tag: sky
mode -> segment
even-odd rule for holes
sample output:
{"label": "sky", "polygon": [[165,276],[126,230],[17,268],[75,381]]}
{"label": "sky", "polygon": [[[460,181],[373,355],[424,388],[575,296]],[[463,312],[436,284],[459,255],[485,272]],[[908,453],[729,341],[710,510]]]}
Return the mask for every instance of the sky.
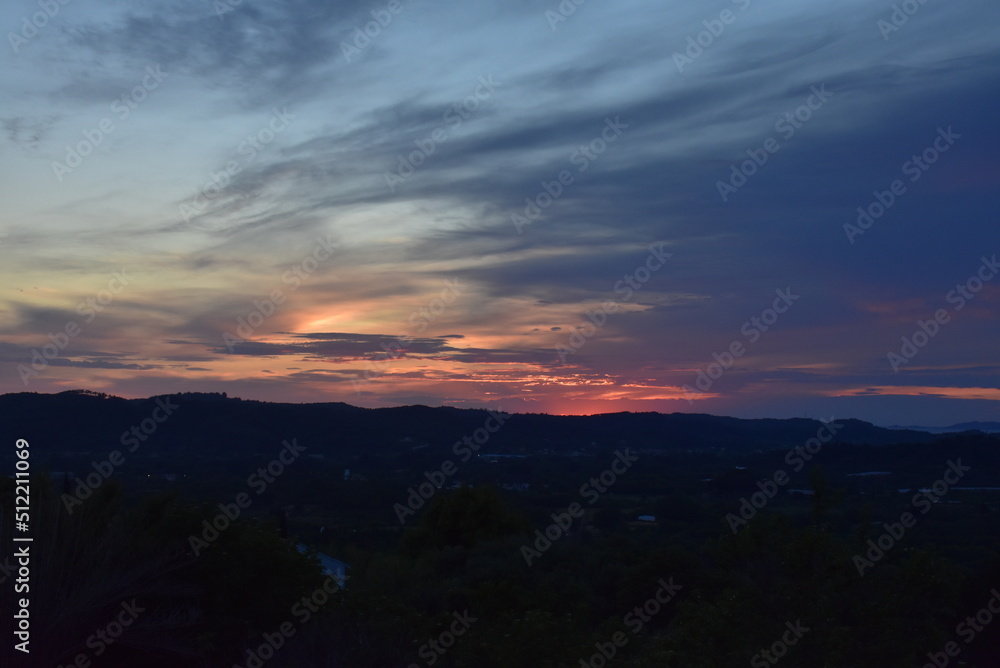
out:
{"label": "sky", "polygon": [[969,420],[1000,420],[998,360],[1000,161],[1000,5],[986,0],[808,3],[791,0],[511,2],[206,0],[149,3],[15,0],[0,7],[0,331],[0,392],[94,390],[129,398],[196,390],[271,401],[341,401],[368,407],[419,404],[572,414],[630,411],[694,412],[747,417],[854,417],[882,424],[942,426]]}

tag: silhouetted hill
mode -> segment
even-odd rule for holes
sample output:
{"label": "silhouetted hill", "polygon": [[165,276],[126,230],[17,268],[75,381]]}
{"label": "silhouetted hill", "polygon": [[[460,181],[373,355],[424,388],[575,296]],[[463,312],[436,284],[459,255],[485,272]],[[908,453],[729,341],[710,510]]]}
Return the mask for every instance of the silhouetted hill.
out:
{"label": "silhouetted hill", "polygon": [[[417,406],[369,409],[342,403],[291,404],[241,400],[220,394],[188,393],[138,399],[127,399],[86,391],[72,391],[55,394],[23,393],[0,395],[0,430],[9,438],[26,438],[32,443],[33,453],[72,454],[107,451],[121,447],[122,435],[137,426],[145,451],[225,458],[274,451],[284,439],[296,438],[314,453],[363,454],[379,455],[421,449],[430,452],[450,450],[453,444],[483,427],[490,415],[486,410]],[[514,414],[482,447],[481,452],[520,453],[602,452],[626,445],[638,450],[684,451],[721,450],[735,453],[773,450],[800,445],[816,435],[823,423],[809,419],[741,419],[703,414],[621,413],[586,416],[555,416],[543,414]],[[884,429],[860,420],[844,419],[832,442],[875,445],[895,443],[927,443],[936,437],[923,431]],[[166,417],[162,406],[176,406],[161,425],[152,416]],[[141,430],[156,427],[146,441]]]}
{"label": "silhouetted hill", "polygon": [[906,429],[924,431],[935,434],[954,433],[969,431],[980,431],[986,433],[1000,433],[1000,422],[990,422],[975,421],[959,423],[946,427],[897,426],[893,425],[886,428],[890,429]]}

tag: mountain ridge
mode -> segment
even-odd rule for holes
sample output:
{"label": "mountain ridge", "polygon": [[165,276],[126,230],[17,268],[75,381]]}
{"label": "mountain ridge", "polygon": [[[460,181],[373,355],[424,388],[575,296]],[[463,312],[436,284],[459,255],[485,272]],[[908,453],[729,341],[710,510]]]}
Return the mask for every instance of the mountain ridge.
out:
{"label": "mountain ridge", "polygon": [[[404,450],[426,445],[442,451],[485,428],[492,414],[489,409],[417,406],[364,408],[341,402],[288,403],[247,400],[218,393],[183,393],[128,399],[85,390],[71,390],[53,394],[26,392],[0,395],[0,430],[9,438],[24,438],[66,450],[109,450],[134,426],[154,429],[147,439],[158,448],[218,454],[266,451],[285,439],[298,438],[317,452],[369,453]],[[483,451],[531,454],[542,452],[609,451],[619,447],[667,451],[699,450],[756,451],[793,447],[818,436],[825,422],[809,418],[739,418],[698,413],[618,412],[581,416],[552,415],[541,413],[514,413],[488,435]],[[839,426],[821,433],[826,441],[870,445],[931,442],[938,436],[925,431],[886,428],[853,418],[832,421]],[[175,406],[162,422],[149,420],[161,405]]]}

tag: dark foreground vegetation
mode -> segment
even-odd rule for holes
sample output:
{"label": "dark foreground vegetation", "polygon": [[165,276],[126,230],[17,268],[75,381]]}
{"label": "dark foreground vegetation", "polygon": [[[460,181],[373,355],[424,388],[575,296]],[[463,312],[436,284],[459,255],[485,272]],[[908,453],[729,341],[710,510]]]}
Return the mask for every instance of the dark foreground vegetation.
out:
{"label": "dark foreground vegetation", "polygon": [[[1000,438],[978,432],[895,441],[877,430],[878,444],[817,438],[821,423],[773,425],[765,443],[752,444],[705,432],[695,444],[677,431],[637,438],[649,416],[617,416],[633,430],[574,432],[575,443],[544,429],[529,442],[503,441],[498,436],[538,416],[514,416],[466,462],[453,446],[485,421],[483,412],[459,411],[441,416],[440,437],[376,429],[364,448],[338,439],[337,415],[324,420],[328,443],[287,433],[305,451],[280,458],[283,443],[214,433],[215,445],[197,450],[175,440],[179,432],[217,429],[208,422],[183,423],[182,415],[205,411],[206,401],[189,399],[132,453],[118,435],[150,413],[153,404],[108,404],[115,412],[99,446],[93,431],[74,441],[72,422],[39,424],[32,412],[4,413],[3,437],[32,442],[31,655],[16,653],[9,630],[2,641],[3,666],[266,666],[275,668],[436,666],[831,667],[959,666],[989,668],[1000,661],[1000,504],[1000,464]],[[0,614],[11,631],[17,569],[11,560],[15,497],[13,480],[0,477]],[[319,552],[348,563],[346,584],[324,571]],[[760,425],[719,425],[747,435]],[[249,435],[246,425],[233,424],[233,434]],[[103,410],[88,404],[88,421]],[[301,424],[301,435],[320,428]]]}

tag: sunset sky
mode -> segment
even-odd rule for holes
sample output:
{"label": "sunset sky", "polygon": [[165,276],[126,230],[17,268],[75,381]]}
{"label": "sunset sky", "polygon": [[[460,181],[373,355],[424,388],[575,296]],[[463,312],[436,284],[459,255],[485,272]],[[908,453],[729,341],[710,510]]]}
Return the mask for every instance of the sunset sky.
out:
{"label": "sunset sky", "polygon": [[0,392],[91,389],[128,397],[210,390],[267,401],[340,401],[372,407],[415,403],[572,414],[622,411],[700,412],[745,417],[855,417],[883,424],[945,425],[968,420],[999,420],[1000,208],[1000,4],[990,1],[906,3],[847,1],[621,2],[356,2],[212,0],[142,3],[72,1],[51,6],[18,0],[0,8],[4,40],[0,62]]}

